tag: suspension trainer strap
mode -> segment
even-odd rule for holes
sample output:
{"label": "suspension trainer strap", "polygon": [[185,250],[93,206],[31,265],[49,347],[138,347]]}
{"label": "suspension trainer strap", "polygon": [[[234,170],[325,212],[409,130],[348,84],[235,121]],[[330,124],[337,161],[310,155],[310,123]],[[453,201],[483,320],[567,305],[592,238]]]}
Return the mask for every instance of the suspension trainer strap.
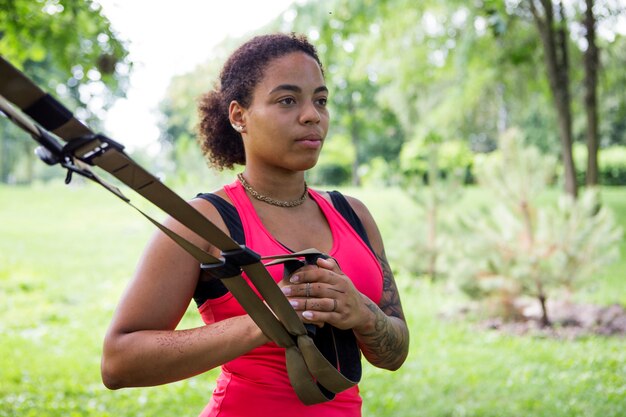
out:
{"label": "suspension trainer strap", "polygon": [[[330,400],[337,393],[354,386],[361,378],[360,358],[354,363],[351,356],[342,355],[343,344],[337,345],[334,333],[327,336],[334,348],[320,351],[295,312],[268,272],[259,255],[247,247],[240,245],[169,188],[135,162],[125,153],[122,145],[107,137],[93,132],[52,96],[46,93],[0,55],[0,110],[14,123],[28,133],[41,145],[36,154],[49,165],[59,164],[68,170],[67,183],[74,172],[96,182],[129,204],[194,257],[209,274],[220,279],[264,333],[279,346],[286,348],[286,364],[290,381],[301,401],[306,404],[314,404]],[[92,165],[105,170],[195,233],[222,251],[222,257],[218,259],[161,224],[133,205],[117,187],[104,181],[91,170]],[[316,249],[278,257],[304,262],[314,254],[321,256]],[[251,283],[261,296],[263,301],[242,276],[242,271],[246,273]],[[351,331],[352,339],[346,339],[344,344],[357,346]],[[57,138],[66,142],[63,146]]]}

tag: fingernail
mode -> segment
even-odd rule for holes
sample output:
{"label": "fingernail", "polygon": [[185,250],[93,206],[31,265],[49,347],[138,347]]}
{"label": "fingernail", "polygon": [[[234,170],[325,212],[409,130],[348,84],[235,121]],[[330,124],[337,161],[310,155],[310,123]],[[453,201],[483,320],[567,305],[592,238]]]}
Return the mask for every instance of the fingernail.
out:
{"label": "fingernail", "polygon": [[288,296],[291,295],[292,290],[291,287],[282,287],[281,290],[282,291],[284,295]]}
{"label": "fingernail", "polygon": [[313,313],[309,311],[306,311],[302,313],[302,316],[307,319],[312,319],[313,317]]}
{"label": "fingernail", "polygon": [[297,301],[293,300],[289,300],[290,305],[294,308],[294,309],[298,307],[299,303]]}
{"label": "fingernail", "polygon": [[300,277],[297,275],[295,275],[291,277],[290,280],[291,283],[296,283],[300,281]]}

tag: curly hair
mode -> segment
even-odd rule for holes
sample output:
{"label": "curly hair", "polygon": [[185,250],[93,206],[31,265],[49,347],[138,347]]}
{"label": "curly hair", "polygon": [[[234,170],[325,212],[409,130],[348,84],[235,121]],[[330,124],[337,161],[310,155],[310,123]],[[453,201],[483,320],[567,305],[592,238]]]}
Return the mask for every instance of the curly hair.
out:
{"label": "curly hair", "polygon": [[216,88],[201,96],[198,109],[199,113],[198,138],[203,154],[207,158],[211,165],[219,169],[232,168],[236,164],[245,165],[245,155],[241,134],[235,131],[230,124],[228,111],[231,101],[235,100],[246,109],[251,104],[253,91],[256,86],[261,80],[269,63],[273,60],[294,52],[302,52],[312,57],[318,63],[323,75],[323,67],[318,56],[316,49],[303,35],[291,34],[275,34],[256,36],[235,50],[223,66]]}

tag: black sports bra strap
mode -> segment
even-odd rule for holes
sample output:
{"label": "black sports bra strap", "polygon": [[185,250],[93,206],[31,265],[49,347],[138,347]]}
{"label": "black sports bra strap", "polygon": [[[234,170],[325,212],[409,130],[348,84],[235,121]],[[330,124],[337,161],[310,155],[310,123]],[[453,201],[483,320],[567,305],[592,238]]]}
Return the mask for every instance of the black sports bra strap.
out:
{"label": "black sports bra strap", "polygon": [[226,225],[233,240],[244,246],[245,244],[245,237],[242,224],[241,219],[235,207],[220,196],[210,193],[203,193],[197,195],[198,198],[202,198],[212,203],[218,211]]}
{"label": "black sports bra strap", "polygon": [[[225,200],[217,195],[210,193],[197,194],[197,197],[207,200],[215,206],[226,225],[232,238],[239,243],[243,245],[246,243],[241,220],[234,206],[229,203]],[[205,303],[208,299],[216,299],[228,293],[227,289],[220,279],[206,279],[206,275],[201,275],[195,290],[193,297],[198,307]]]}
{"label": "black sports bra strap", "polygon": [[332,203],[335,208],[353,228],[374,254],[374,251],[371,245],[366,231],[360,219],[343,194],[338,191],[330,191],[329,193]]}

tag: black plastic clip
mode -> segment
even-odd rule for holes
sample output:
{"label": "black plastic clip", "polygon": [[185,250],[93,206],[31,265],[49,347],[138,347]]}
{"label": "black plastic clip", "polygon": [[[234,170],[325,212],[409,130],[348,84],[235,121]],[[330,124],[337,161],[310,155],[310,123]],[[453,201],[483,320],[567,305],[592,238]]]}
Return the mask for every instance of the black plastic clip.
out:
{"label": "black plastic clip", "polygon": [[261,260],[261,256],[244,245],[240,245],[238,249],[231,250],[222,252],[220,262],[214,263],[203,263],[200,265],[202,270],[206,272],[212,278],[220,279],[231,278],[237,276],[241,273],[241,267],[255,263]]}
{"label": "black plastic clip", "polygon": [[[59,142],[54,136],[44,129],[38,128],[39,134],[34,136],[41,146],[37,147],[35,150],[36,155],[43,161],[49,165],[59,164],[68,170],[65,180],[66,185],[70,183],[72,178],[72,174],[76,173],[88,178],[93,179],[94,175],[88,170],[77,167],[73,161],[74,157],[90,165],[94,165],[93,160],[97,157],[102,155],[111,149],[115,149],[121,152],[124,148],[124,146],[102,134],[93,134],[71,140],[63,146]],[[81,156],[75,155],[76,151],[98,140],[97,145]]]}
{"label": "black plastic clip", "polygon": [[316,265],[316,261],[320,258],[329,260],[330,256],[322,253],[303,254],[304,261],[295,259],[288,260],[284,262],[284,275],[289,276],[293,274],[297,270],[306,265]]}
{"label": "black plastic clip", "polygon": [[[94,165],[93,160],[102,155],[112,148],[122,152],[125,146],[102,134],[91,134],[71,140],[63,147],[62,152],[65,157],[75,157],[90,165]],[[99,144],[82,155],[76,155],[76,151],[87,145],[97,141]]]}

